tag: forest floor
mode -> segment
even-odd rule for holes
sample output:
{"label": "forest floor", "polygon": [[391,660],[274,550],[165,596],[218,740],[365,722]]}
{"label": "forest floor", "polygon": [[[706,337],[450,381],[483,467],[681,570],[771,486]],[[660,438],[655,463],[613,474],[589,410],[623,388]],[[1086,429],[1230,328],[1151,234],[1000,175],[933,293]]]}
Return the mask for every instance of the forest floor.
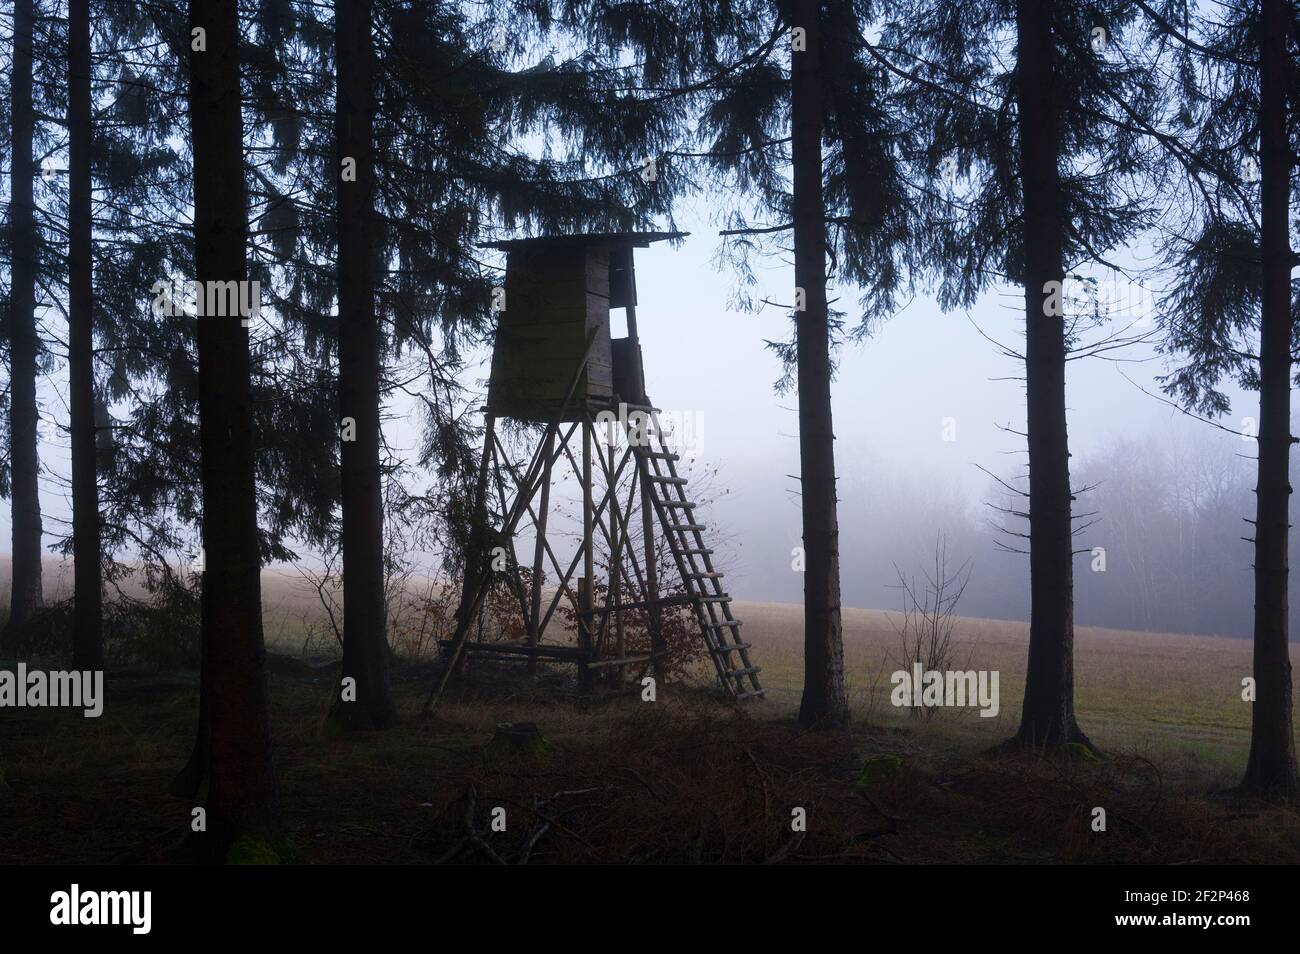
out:
{"label": "forest floor", "polygon": [[[1015,625],[966,620],[961,627],[972,669],[1005,660],[999,717],[982,719],[975,710],[947,711],[930,720],[909,718],[890,706],[888,676],[872,672],[857,610],[849,613],[846,634],[855,719],[848,729],[808,733],[794,723],[799,684],[797,631],[783,615],[798,608],[749,605],[739,615],[762,623],[750,630],[770,693],[767,700],[736,707],[699,685],[664,686],[652,705],[632,688],[580,697],[569,674],[553,670],[537,679],[476,666],[450,690],[430,719],[418,715],[433,676],[430,665],[399,663],[393,675],[403,721],[389,732],[336,736],[322,730],[337,678],[333,661],[274,653],[270,665],[276,769],[294,860],[304,863],[560,862],[1195,863],[1292,863],[1300,861],[1300,816],[1293,810],[1237,804],[1225,793],[1243,763],[1247,721],[1214,693],[1231,694],[1245,643],[1084,632],[1079,650],[1080,719],[1107,757],[991,757],[987,749],[1014,729],[1024,646]],[[166,863],[189,828],[192,803],[166,795],[168,782],[189,755],[198,704],[195,673],[110,672],[104,715],[86,720],[78,710],[6,709],[0,734],[0,862]],[[545,743],[538,752],[521,753],[492,742],[501,722],[536,722]],[[1094,808],[1106,809],[1106,831],[1093,831]],[[504,809],[505,832],[491,830],[495,809]],[[807,830],[793,830],[798,808]]]}

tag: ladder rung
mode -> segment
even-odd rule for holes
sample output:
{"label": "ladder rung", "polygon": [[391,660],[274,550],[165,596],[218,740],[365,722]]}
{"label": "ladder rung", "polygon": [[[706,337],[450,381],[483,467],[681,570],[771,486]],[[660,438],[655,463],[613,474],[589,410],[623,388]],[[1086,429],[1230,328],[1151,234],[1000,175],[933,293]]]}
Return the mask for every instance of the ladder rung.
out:
{"label": "ladder rung", "polygon": [[[688,478],[678,474],[672,462],[682,460],[681,455],[668,449],[661,436],[658,451],[644,444],[635,444],[632,449],[644,466],[640,467],[641,477],[652,490],[647,495],[655,507],[682,576],[686,594],[680,601],[693,604],[693,613],[708,652],[719,670],[721,687],[736,701],[765,696],[765,690],[759,687],[757,676],[762,668],[750,664],[746,652],[753,644],[740,641],[741,619],[713,620],[716,615],[731,617],[732,596],[721,591],[724,574],[715,570],[709,557],[717,551],[706,546],[702,535],[709,525],[696,522],[698,503],[686,499]],[[629,409],[654,412],[649,406],[628,404]],[[615,661],[599,660],[594,665],[615,665]],[[664,461],[668,466],[661,467],[653,461]],[[716,613],[712,606],[721,606]],[[714,581],[711,586],[703,581]]]}

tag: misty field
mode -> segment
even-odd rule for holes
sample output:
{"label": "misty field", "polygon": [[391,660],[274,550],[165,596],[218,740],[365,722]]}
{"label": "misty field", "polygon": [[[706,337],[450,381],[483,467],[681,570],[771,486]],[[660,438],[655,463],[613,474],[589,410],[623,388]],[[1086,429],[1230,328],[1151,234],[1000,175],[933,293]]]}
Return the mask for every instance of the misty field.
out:
{"label": "misty field", "polygon": [[[1250,675],[1252,645],[1244,639],[1126,631],[1081,626],[1076,629],[1076,706],[1086,733],[1105,751],[1121,751],[1155,760],[1175,778],[1208,787],[1232,785],[1244,764],[1249,742],[1250,706],[1242,700],[1242,679]],[[856,719],[888,726],[908,726],[964,746],[991,746],[1013,734],[1018,723],[1028,641],[1028,623],[998,620],[959,619],[954,632],[954,668],[999,671],[1000,707],[997,717],[981,717],[976,709],[941,710],[925,720],[890,705],[891,673],[901,668],[900,613],[848,608],[843,611],[846,679]],[[802,677],[802,609],[796,605],[737,600],[733,605],[754,655],[768,697],[752,710],[759,718],[788,719],[798,708]],[[325,622],[315,588],[289,574],[267,573],[264,600],[267,643],[281,653],[301,653],[304,633],[325,631]],[[712,670],[700,666],[700,685],[707,685]]]}
{"label": "misty field", "polygon": [[[900,668],[896,613],[845,610],[845,656],[855,722],[843,732],[806,732],[794,723],[801,683],[801,612],[798,606],[737,601],[736,608],[768,694],[758,704],[730,705],[717,697],[703,668],[696,679],[665,687],[651,706],[630,689],[577,694],[571,668],[546,668],[532,681],[517,667],[471,666],[452,686],[431,719],[418,714],[435,673],[430,660],[398,658],[392,679],[403,722],[389,732],[336,737],[322,730],[338,678],[328,620],[313,586],[286,573],[268,572],[263,579],[277,774],[295,858],[301,862],[604,861],[1135,862],[1300,861],[1300,820],[1293,811],[1235,804],[1225,793],[1239,778],[1247,754],[1249,709],[1239,696],[1251,658],[1248,641],[1079,628],[1076,649],[1077,706],[1081,723],[1106,759],[991,757],[987,751],[1015,731],[1023,682],[1028,626],[1012,622],[961,619],[956,626],[956,668],[999,670],[1000,712],[982,719],[976,709],[940,710],[927,720],[890,705],[890,673]],[[192,806],[165,793],[192,744],[197,708],[197,673],[133,668],[109,673],[106,713],[94,721],[68,710],[7,710],[0,742],[0,802],[11,821],[0,836],[0,861],[165,862],[179,860]],[[545,741],[543,753],[522,757],[493,742],[496,725],[535,721]],[[465,845],[468,821],[483,830],[491,807],[505,807],[518,822],[481,851]],[[1110,812],[1107,834],[1090,831],[1090,811],[1100,804]],[[791,835],[789,814],[796,806],[808,810],[809,832]],[[408,612],[393,629],[396,638],[418,624]]]}
{"label": "misty field", "polygon": [[[1191,782],[1228,785],[1235,782],[1249,747],[1250,705],[1241,700],[1242,679],[1250,674],[1251,648],[1248,640],[1077,627],[1076,632],[1076,706],[1086,733],[1104,750],[1143,755]],[[930,733],[977,745],[992,745],[1012,735],[1018,723],[1028,640],[1028,624],[1008,621],[960,619],[955,630],[957,669],[999,670],[1001,706],[997,718],[980,717],[976,709],[938,711],[926,724]],[[899,668],[898,614],[848,608],[844,612],[845,661],[856,717],[884,724],[916,724],[919,720],[890,705],[890,674]],[[772,704],[783,714],[797,708],[802,675],[801,609],[790,605],[739,602],[737,611],[758,651]]]}

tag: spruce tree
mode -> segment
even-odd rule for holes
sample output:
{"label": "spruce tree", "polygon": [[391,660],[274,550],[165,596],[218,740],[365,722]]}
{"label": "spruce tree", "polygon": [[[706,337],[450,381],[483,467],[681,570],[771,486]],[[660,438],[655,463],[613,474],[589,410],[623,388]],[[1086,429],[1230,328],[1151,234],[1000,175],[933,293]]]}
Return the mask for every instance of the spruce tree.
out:
{"label": "spruce tree", "polygon": [[335,703],[334,717],[345,725],[381,729],[395,720],[396,713],[388,682],[383,532],[382,473],[380,463],[380,340],[376,304],[374,220],[372,206],[375,196],[373,147],[374,109],[372,29],[372,8],[369,0],[338,0],[335,5],[336,105],[339,335],[338,404],[341,417],[341,537],[344,597],[343,689]]}
{"label": "spruce tree", "polygon": [[1171,234],[1165,247],[1175,280],[1164,310],[1165,347],[1181,364],[1164,379],[1167,392],[1195,411],[1216,417],[1232,409],[1220,386],[1225,379],[1259,393],[1258,434],[1257,482],[1253,534],[1255,587],[1252,672],[1256,693],[1252,708],[1250,754],[1240,789],[1247,794],[1292,800],[1299,790],[1293,726],[1293,683],[1289,649],[1289,571],[1291,403],[1298,294],[1291,276],[1297,262],[1290,237],[1296,199],[1293,179],[1298,151],[1295,102],[1300,101],[1300,10],[1288,0],[1261,0],[1260,5],[1235,9],[1225,19],[1193,16],[1191,10],[1139,4],[1154,39],[1172,48],[1179,65],[1179,122],[1165,125],[1163,143],[1170,168],[1181,172]]}
{"label": "spruce tree", "polygon": [[[261,555],[258,539],[248,331],[240,317],[207,315],[196,318],[204,563],[201,625],[208,693],[208,751],[207,848],[215,857],[259,851],[281,833],[271,755],[270,719],[261,615]],[[189,104],[194,183],[195,276],[200,285],[247,281],[247,223],[238,19],[234,5],[216,0],[194,0],[190,3]]]}
{"label": "spruce tree", "polygon": [[92,121],[91,0],[69,0],[68,15],[69,244],[68,249],[69,295],[68,321],[70,437],[71,441],[74,573],[73,666],[79,669],[103,668],[100,523],[95,430],[94,316],[92,229],[92,183],[91,160]]}
{"label": "spruce tree", "polygon": [[9,366],[9,458],[12,531],[10,611],[5,634],[9,638],[42,607],[42,521],[39,495],[38,410],[36,392],[37,365],[40,349],[35,317],[39,243],[35,207],[35,178],[36,115],[33,79],[35,0],[14,0],[12,36],[12,73],[10,79],[10,153],[11,169],[9,199],[10,304],[8,324]]}
{"label": "spruce tree", "polygon": [[778,387],[798,389],[800,422],[800,484],[805,570],[805,680],[799,720],[807,725],[835,726],[847,720],[840,610],[837,501],[830,391],[836,343],[845,332],[843,316],[828,307],[827,280],[857,287],[860,313],[847,332],[860,339],[895,309],[896,296],[911,284],[915,263],[914,203],[900,174],[911,134],[892,109],[892,77],[869,57],[864,37],[882,11],[877,5],[835,1],[818,3],[718,2],[709,0],[672,7],[579,4],[568,22],[605,46],[611,63],[620,62],[613,51],[630,50],[635,68],[624,67],[627,86],[651,101],[676,104],[668,116],[679,142],[662,160],[688,182],[699,175],[737,198],[725,209],[724,257],[748,283],[754,255],[793,255],[796,274],[792,340],[773,343],[786,371]]}
{"label": "spruce tree", "polygon": [[1130,31],[1135,10],[1124,3],[1076,5],[997,0],[964,5],[909,3],[871,48],[874,58],[902,80],[902,101],[923,149],[908,159],[913,181],[931,183],[914,190],[927,235],[926,254],[943,308],[968,307],[991,285],[1007,279],[1023,290],[1028,490],[1007,485],[1028,507],[1007,509],[1010,516],[1026,518],[1031,594],[1030,639],[1022,720],[1012,745],[1053,748],[1072,743],[1091,746],[1074,714],[1074,542],[1077,531],[1067,429],[1066,370],[1069,361],[1142,340],[1127,327],[1087,337],[1108,316],[1077,301],[1066,286],[1087,267],[1112,268],[1107,256],[1150,225],[1156,212],[1149,189],[1152,123],[1162,100],[1142,57],[1140,31]]}

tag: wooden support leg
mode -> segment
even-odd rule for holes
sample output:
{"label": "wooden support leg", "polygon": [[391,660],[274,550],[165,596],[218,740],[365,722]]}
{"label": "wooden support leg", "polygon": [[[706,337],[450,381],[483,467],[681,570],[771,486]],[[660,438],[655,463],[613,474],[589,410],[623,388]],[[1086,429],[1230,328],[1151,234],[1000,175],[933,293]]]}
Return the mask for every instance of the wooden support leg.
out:
{"label": "wooden support leg", "polygon": [[[487,510],[487,484],[494,447],[495,416],[487,415],[485,422],[485,437],[475,491],[473,524],[466,554],[461,595],[457,615],[458,630],[467,631],[472,623],[469,617],[475,610],[478,595],[474,588],[483,580],[480,572],[486,558],[485,545]],[[463,664],[463,655],[455,660],[454,668],[458,671]]]}
{"label": "wooden support leg", "polygon": [[[528,641],[530,647],[536,648],[541,637],[542,619],[542,581],[546,548],[546,535],[555,438],[555,431],[548,429],[544,449],[545,457],[539,506],[536,524],[537,539],[536,539],[531,586],[531,611],[528,621]],[[537,655],[530,655],[528,662],[529,674],[535,673],[537,668]]]}
{"label": "wooden support leg", "polygon": [[653,488],[649,476],[648,466],[643,461],[637,476],[640,482],[641,506],[647,598],[651,605],[648,609],[648,617],[656,685],[662,688],[665,678],[665,656],[666,648],[662,633],[662,617],[658,602],[657,566],[655,547],[655,524],[652,498]]}
{"label": "wooden support leg", "polygon": [[579,646],[586,655],[579,661],[579,688],[585,692],[591,690],[592,680],[592,671],[587,664],[594,645],[591,636],[591,626],[593,621],[591,590],[587,578],[579,577],[577,581],[577,589],[580,611],[577,631]]}
{"label": "wooden support leg", "polygon": [[[592,458],[594,430],[591,424],[584,421],[582,425],[583,437],[583,547],[584,577],[579,581],[580,603],[584,615],[580,616],[579,632],[583,647],[590,654],[594,646],[593,630],[594,626],[592,582],[594,578],[594,515]],[[581,683],[584,690],[590,689],[590,672],[584,664],[581,668]]]}
{"label": "wooden support leg", "polygon": [[[606,471],[609,476],[609,508],[612,540],[609,579],[609,594],[614,623],[616,658],[622,659],[627,656],[622,601],[623,552],[627,537],[625,524],[621,516],[616,484],[612,475],[616,474],[615,463],[616,446],[610,441],[609,448],[609,462]],[[621,686],[624,680],[624,665],[609,667],[608,682],[615,687]]]}

